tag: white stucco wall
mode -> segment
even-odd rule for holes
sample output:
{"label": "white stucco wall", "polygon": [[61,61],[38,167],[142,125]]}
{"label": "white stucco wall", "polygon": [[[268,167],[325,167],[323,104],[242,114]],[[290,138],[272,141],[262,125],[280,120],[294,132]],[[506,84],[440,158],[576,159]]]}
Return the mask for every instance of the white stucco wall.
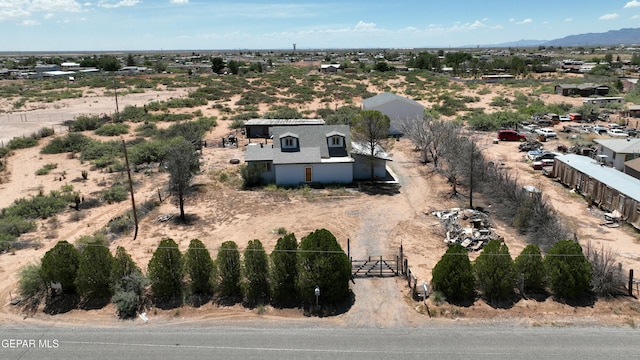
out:
{"label": "white stucco wall", "polygon": [[277,185],[290,186],[296,186],[305,181],[305,167],[312,167],[312,181],[322,183],[349,183],[353,181],[353,163],[327,163],[319,164],[315,164],[304,164],[282,165],[276,165],[275,172],[275,181]]}

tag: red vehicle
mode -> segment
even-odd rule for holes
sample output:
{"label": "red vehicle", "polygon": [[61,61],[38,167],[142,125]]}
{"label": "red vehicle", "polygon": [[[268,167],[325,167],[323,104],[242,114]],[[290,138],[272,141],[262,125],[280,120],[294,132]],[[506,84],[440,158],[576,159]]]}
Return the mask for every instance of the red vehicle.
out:
{"label": "red vehicle", "polygon": [[504,130],[499,130],[497,134],[497,138],[501,141],[525,141],[527,140],[525,135],[517,132],[518,131],[512,130],[506,130],[502,129]]}

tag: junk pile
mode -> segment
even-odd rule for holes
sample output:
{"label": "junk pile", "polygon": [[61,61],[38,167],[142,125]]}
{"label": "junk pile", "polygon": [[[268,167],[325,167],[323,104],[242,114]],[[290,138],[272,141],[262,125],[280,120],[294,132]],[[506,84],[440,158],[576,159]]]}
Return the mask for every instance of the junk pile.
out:
{"label": "junk pile", "polygon": [[[459,244],[470,251],[479,251],[492,239],[500,239],[491,226],[487,214],[481,211],[470,209],[453,208],[445,211],[435,211],[431,213],[440,219],[442,225],[446,231],[446,239],[443,241],[448,245]],[[462,225],[463,220],[468,224]]]}
{"label": "junk pile", "polygon": [[534,150],[540,150],[543,146],[542,142],[536,141],[525,141],[527,142],[522,142],[519,146],[519,151],[523,152],[526,151],[526,152]]}

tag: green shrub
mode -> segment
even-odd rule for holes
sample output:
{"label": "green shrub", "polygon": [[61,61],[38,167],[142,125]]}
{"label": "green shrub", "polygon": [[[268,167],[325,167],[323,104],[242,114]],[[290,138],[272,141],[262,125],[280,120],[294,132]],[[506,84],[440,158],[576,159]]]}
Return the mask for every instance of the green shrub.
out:
{"label": "green shrub", "polygon": [[240,284],[241,274],[241,268],[240,255],[236,243],[232,241],[227,241],[222,243],[215,262],[217,268],[218,280],[218,288],[222,296],[234,297],[242,295]]}
{"label": "green shrub", "polygon": [[51,283],[60,283],[62,286],[62,291],[67,294],[74,294],[76,291],[75,282],[77,271],[79,264],[79,254],[76,248],[65,240],[58,242],[52,249],[46,252],[43,258],[41,267],[43,278],[46,284]]}
{"label": "green shrub", "polygon": [[269,301],[270,294],[269,275],[269,260],[261,242],[257,239],[249,241],[244,253],[244,274],[247,282],[246,291],[247,299],[250,305],[263,304]]}
{"label": "green shrub", "polygon": [[208,295],[213,293],[213,287],[212,278],[214,263],[210,255],[209,251],[201,241],[197,239],[193,239],[190,243],[187,251],[185,255],[185,263],[190,282],[191,292],[194,294],[204,294]]}
{"label": "green shrub", "polygon": [[96,135],[105,136],[115,136],[127,134],[129,131],[129,125],[121,123],[114,124],[104,124],[94,131]]}
{"label": "green shrub", "polygon": [[106,122],[107,118],[102,118],[97,115],[81,115],[71,122],[70,127],[70,131],[74,132],[78,132],[90,130],[96,130]]}
{"label": "green shrub", "polygon": [[176,243],[170,238],[161,240],[148,265],[148,272],[151,283],[151,288],[155,299],[162,302],[181,299],[183,271],[182,262],[183,262],[182,255]]}
{"label": "green shrub", "polygon": [[68,133],[66,136],[62,137],[53,138],[49,143],[42,148],[41,153],[46,154],[55,154],[69,152],[73,152],[77,153],[81,152],[86,145],[93,141],[89,138],[81,134],[75,133]]}
{"label": "green shrub", "polygon": [[42,277],[40,264],[28,264],[20,269],[19,276],[19,283],[20,294],[25,298],[31,298],[41,293],[46,289],[44,281]]}
{"label": "green shrub", "polygon": [[468,256],[467,250],[458,243],[449,247],[445,253],[437,263],[432,272],[432,283],[434,290],[439,291],[450,301],[455,302],[462,302],[474,299],[474,275],[472,266]]}
{"label": "green shrub", "polygon": [[99,240],[95,240],[87,245],[80,253],[77,274],[76,272],[75,284],[79,295],[86,301],[90,300],[107,301],[111,298],[113,289],[111,285],[110,277],[113,258],[106,244]]}
{"label": "green shrub", "polygon": [[524,248],[519,256],[515,259],[514,264],[516,278],[523,283],[519,285],[524,287],[523,291],[540,292],[545,291],[546,285],[546,273],[542,255],[539,247],[535,245],[529,245]]}
{"label": "green shrub", "polygon": [[351,263],[333,234],[325,229],[319,229],[301,239],[298,255],[298,277],[296,282],[299,296],[308,305],[315,304],[315,289],[318,285],[322,291],[320,299],[323,305],[336,305],[349,297],[349,282],[351,278]]}
{"label": "green shrub", "polygon": [[39,195],[28,198],[16,199],[12,205],[4,209],[4,216],[15,216],[28,219],[33,219],[40,218],[45,219],[65,209],[69,203],[73,202],[73,195],[66,193],[51,191],[49,195]]}
{"label": "green shrub", "polygon": [[32,137],[14,137],[8,142],[7,147],[8,149],[12,150],[28,148],[33,147],[38,145],[38,140]]}
{"label": "green shrub", "polygon": [[507,245],[498,240],[491,240],[484,248],[482,252],[474,262],[474,270],[478,283],[480,289],[484,298],[491,302],[506,300],[513,294],[515,282],[514,269],[513,261],[510,255]]}
{"label": "green shrub", "polygon": [[50,171],[56,168],[57,168],[57,163],[49,163],[44,166],[36,171],[36,175],[45,175],[50,173]]}
{"label": "green shrub", "polygon": [[568,299],[574,299],[591,288],[591,264],[588,259],[584,256],[581,245],[576,242],[571,240],[560,240],[551,247],[545,257],[545,264],[549,278],[549,284],[554,295],[559,298]]}
{"label": "green shrub", "polygon": [[126,200],[129,195],[128,193],[129,191],[124,185],[116,184],[108,189],[102,190],[101,193],[102,199],[108,203],[108,204],[120,202]]}
{"label": "green shrub", "polygon": [[15,237],[17,237],[25,233],[31,232],[36,230],[36,226],[35,222],[31,221],[19,216],[13,215],[8,215],[4,214],[0,219],[0,234],[9,234]]}
{"label": "green shrub", "polygon": [[277,305],[291,304],[296,302],[297,296],[296,280],[298,275],[297,260],[297,255],[298,243],[294,234],[290,233],[278,239],[275,247],[270,256],[271,260],[271,267],[270,280],[272,287],[272,295],[273,299]]}

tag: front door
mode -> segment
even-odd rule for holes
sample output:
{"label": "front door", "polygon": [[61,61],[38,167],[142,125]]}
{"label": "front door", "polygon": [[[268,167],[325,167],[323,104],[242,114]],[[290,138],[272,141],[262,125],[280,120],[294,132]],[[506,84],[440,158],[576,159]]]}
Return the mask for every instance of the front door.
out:
{"label": "front door", "polygon": [[305,182],[311,182],[312,180],[312,168],[310,167],[305,167]]}

